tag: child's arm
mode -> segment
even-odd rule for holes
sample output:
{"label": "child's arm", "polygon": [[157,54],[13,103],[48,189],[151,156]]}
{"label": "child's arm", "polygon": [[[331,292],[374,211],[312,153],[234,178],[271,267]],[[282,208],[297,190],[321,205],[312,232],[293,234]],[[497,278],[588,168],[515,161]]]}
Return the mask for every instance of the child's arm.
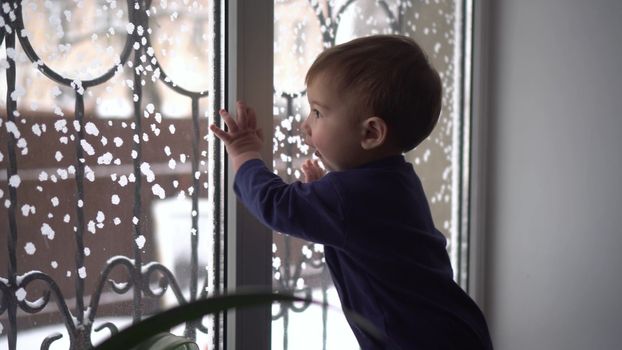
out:
{"label": "child's arm", "polygon": [[251,108],[247,107],[243,102],[238,101],[236,106],[237,114],[237,120],[234,120],[226,110],[222,109],[219,112],[228,128],[228,131],[224,131],[214,124],[210,125],[211,131],[220,139],[224,142],[232,164],[233,171],[237,172],[241,165],[245,162],[252,159],[261,159],[260,151],[263,143],[263,137],[261,129],[257,128],[255,111]]}
{"label": "child's arm", "polygon": [[220,113],[228,128],[227,132],[214,125],[209,126],[215,135],[224,142],[236,176],[234,182],[234,190],[240,200],[259,220],[275,230],[308,240],[321,243],[338,245],[344,243],[343,214],[340,196],[333,182],[326,178],[318,181],[324,174],[318,163],[310,161],[303,169],[306,181],[313,181],[312,185],[298,182],[289,185],[267,168],[259,153],[263,142],[260,131],[256,126],[255,112],[238,101],[237,108],[237,118],[234,120],[227,111],[221,109]]}

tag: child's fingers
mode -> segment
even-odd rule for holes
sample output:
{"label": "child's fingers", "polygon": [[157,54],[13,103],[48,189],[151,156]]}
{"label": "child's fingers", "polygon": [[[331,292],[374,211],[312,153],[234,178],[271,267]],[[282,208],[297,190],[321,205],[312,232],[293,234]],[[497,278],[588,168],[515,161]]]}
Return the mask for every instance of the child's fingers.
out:
{"label": "child's fingers", "polygon": [[238,126],[242,129],[245,129],[247,126],[247,114],[246,107],[242,101],[237,101],[236,104],[236,109]]}
{"label": "child's fingers", "polygon": [[221,110],[220,113],[225,123],[229,129],[230,132],[235,133],[239,131],[239,128],[237,123],[236,122],[230,115],[226,110]]}
{"label": "child's fingers", "polygon": [[257,128],[256,115],[255,110],[251,108],[249,108],[249,111],[247,123],[248,127],[253,130]]}
{"label": "child's fingers", "polygon": [[231,141],[231,137],[228,133],[224,131],[214,124],[213,124],[211,125],[210,126],[210,130],[220,139],[226,143],[228,143]]}

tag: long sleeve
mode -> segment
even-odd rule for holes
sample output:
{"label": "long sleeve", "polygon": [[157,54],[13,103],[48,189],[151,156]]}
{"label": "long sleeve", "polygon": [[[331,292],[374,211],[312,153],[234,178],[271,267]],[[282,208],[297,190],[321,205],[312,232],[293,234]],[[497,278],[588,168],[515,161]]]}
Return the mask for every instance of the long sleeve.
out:
{"label": "long sleeve", "polygon": [[269,170],[261,160],[251,160],[244,163],[237,172],[234,183],[234,190],[237,196],[256,218],[268,226],[277,231],[310,241],[335,246],[343,246],[345,241],[344,216],[343,202],[337,187],[329,174],[319,180],[308,184],[299,182],[288,184]]}

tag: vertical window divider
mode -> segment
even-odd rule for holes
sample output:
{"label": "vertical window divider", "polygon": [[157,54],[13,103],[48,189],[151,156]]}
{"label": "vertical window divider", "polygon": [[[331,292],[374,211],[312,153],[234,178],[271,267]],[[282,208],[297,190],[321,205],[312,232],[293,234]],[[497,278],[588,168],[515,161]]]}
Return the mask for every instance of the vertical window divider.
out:
{"label": "vertical window divider", "polygon": [[471,65],[466,68],[471,70],[472,79],[470,100],[471,104],[471,135],[470,166],[471,170],[469,208],[469,263],[468,272],[469,276],[468,293],[486,313],[485,289],[486,266],[486,228],[487,164],[487,134],[489,120],[487,91],[489,72],[488,58],[489,54],[489,27],[490,17],[489,13],[490,1],[486,0],[471,0],[472,22],[472,47],[468,54],[471,60]]}
{"label": "vertical window divider", "polygon": [[[226,69],[227,78],[226,103],[228,111],[235,112],[236,101],[243,100],[256,111],[258,118],[258,127],[263,130],[265,143],[261,152],[263,159],[269,167],[272,167],[273,102],[273,3],[248,0],[232,0],[227,2],[226,17],[227,17],[228,47]],[[227,185],[227,241],[226,245],[227,275],[227,291],[236,291],[252,288],[270,289],[272,285],[271,259],[272,231],[261,224],[237,201],[231,185]],[[233,310],[228,313],[226,323],[227,349],[269,349],[271,345],[271,307],[267,305],[250,309]],[[233,185],[234,175],[229,166],[227,173],[227,182]]]}

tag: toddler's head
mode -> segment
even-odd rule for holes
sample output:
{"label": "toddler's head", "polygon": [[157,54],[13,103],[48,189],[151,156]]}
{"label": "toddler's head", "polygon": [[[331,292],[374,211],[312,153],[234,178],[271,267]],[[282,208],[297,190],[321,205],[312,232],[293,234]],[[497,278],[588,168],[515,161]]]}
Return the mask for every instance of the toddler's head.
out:
{"label": "toddler's head", "polygon": [[306,82],[309,86],[318,76],[330,77],[331,84],[343,100],[350,100],[360,112],[379,117],[386,122],[388,130],[387,140],[403,152],[411,150],[429,136],[439,118],[442,96],[442,86],[438,73],[431,65],[422,49],[411,38],[394,35],[377,35],[355,39],[328,49],[321,53],[307,72]]}

